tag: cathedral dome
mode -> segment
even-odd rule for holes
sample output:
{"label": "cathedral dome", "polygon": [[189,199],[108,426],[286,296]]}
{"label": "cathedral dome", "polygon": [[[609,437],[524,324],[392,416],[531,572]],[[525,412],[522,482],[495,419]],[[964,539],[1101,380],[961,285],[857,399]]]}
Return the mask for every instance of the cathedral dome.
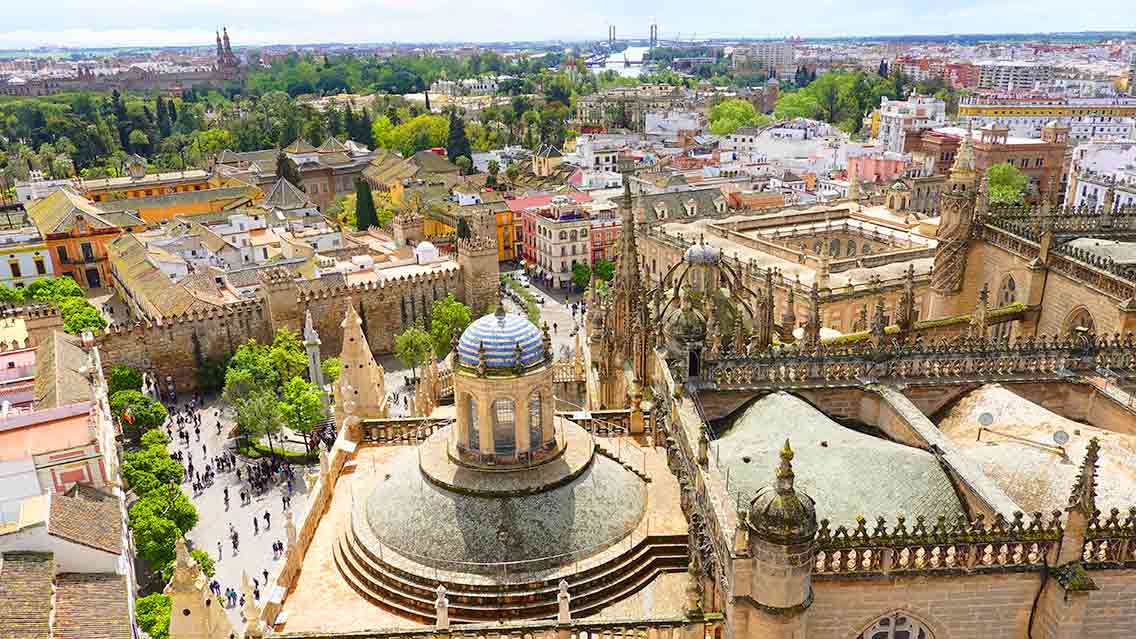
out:
{"label": "cathedral dome", "polygon": [[513,368],[516,364],[518,346],[520,350],[520,365],[527,368],[541,362],[545,356],[542,332],[525,317],[515,314],[506,314],[499,308],[497,313],[481,317],[468,326],[460,337],[457,349],[461,364],[475,368],[480,362],[480,348],[484,345],[486,366],[490,368]]}
{"label": "cathedral dome", "polygon": [[720,255],[719,250],[710,245],[703,243],[697,243],[688,248],[684,256],[684,261],[689,264],[715,264],[719,261]]}

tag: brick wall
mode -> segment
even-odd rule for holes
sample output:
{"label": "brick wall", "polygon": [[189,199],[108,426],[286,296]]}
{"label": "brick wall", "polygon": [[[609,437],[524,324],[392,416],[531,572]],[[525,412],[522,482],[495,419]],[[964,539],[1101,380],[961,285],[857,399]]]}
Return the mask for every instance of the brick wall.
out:
{"label": "brick wall", "polygon": [[963,577],[921,577],[862,580],[813,580],[814,602],[808,613],[808,639],[852,639],[882,616],[897,610],[904,610],[927,625],[935,639],[965,639],[979,637],[986,639],[1019,639],[1026,637],[1031,607],[1041,584],[1038,573],[1009,573]]}
{"label": "brick wall", "polygon": [[1092,639],[1128,639],[1136,635],[1136,570],[1091,571],[1090,575],[1101,590],[1090,593],[1084,626],[1085,636]]}

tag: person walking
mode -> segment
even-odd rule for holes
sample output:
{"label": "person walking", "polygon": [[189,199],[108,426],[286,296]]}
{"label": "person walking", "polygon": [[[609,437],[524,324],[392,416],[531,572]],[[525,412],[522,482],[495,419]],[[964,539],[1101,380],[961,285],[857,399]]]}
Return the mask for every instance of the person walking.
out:
{"label": "person walking", "polygon": [[220,561],[223,557],[223,547],[222,543],[219,539],[217,543],[218,555],[218,561]]}
{"label": "person walking", "polygon": [[253,519],[254,529],[254,535],[255,535],[259,533],[259,523],[258,518],[254,515]]}
{"label": "person walking", "polygon": [[270,529],[270,513],[266,510],[265,514],[264,512],[265,528],[266,530]]}

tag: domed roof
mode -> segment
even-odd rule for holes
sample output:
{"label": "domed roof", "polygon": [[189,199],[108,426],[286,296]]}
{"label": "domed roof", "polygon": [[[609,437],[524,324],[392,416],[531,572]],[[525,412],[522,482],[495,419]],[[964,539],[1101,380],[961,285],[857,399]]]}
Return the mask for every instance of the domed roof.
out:
{"label": "domed roof", "polygon": [[779,86],[779,80],[776,78],[769,78],[766,83],[769,86]]}
{"label": "domed roof", "polygon": [[683,260],[689,264],[714,264],[718,262],[720,254],[719,250],[710,245],[700,242],[689,247],[686,252]]}
{"label": "domed roof", "polygon": [[817,520],[814,500],[803,492],[794,489],[794,475],[791,464],[793,453],[787,440],[780,454],[781,464],[777,471],[777,483],[775,487],[766,487],[759,490],[750,504],[749,523],[752,530],[766,540],[790,543],[809,541],[817,532]]}
{"label": "domed roof", "polygon": [[522,367],[532,366],[540,362],[544,356],[543,333],[526,318],[520,315],[504,313],[500,308],[496,314],[483,316],[468,326],[460,337],[457,350],[462,364],[475,367],[480,364],[480,347],[484,345],[486,366],[492,368],[512,368],[516,363],[516,348],[520,346]]}

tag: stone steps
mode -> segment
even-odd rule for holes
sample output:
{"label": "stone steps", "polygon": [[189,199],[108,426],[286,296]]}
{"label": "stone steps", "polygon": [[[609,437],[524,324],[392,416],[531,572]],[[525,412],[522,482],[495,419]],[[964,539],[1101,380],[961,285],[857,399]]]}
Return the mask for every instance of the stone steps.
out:
{"label": "stone steps", "polygon": [[632,466],[631,464],[620,457],[617,452],[600,443],[600,439],[596,439],[595,444],[596,452],[605,456],[620,464],[624,468],[638,477],[646,483],[651,483],[651,478],[645,472]]}
{"label": "stone steps", "polygon": [[[607,563],[569,577],[573,614],[591,614],[639,590],[661,573],[686,569],[688,558],[685,536],[673,535],[647,539]],[[406,572],[378,559],[372,552],[361,545],[352,530],[341,532],[334,549],[335,560],[341,572],[355,589],[374,603],[394,612],[425,623],[433,623],[435,594],[438,581]],[[510,619],[536,619],[556,616],[559,578],[520,584],[498,584],[479,586],[442,581],[447,590],[451,621],[472,623]]]}

